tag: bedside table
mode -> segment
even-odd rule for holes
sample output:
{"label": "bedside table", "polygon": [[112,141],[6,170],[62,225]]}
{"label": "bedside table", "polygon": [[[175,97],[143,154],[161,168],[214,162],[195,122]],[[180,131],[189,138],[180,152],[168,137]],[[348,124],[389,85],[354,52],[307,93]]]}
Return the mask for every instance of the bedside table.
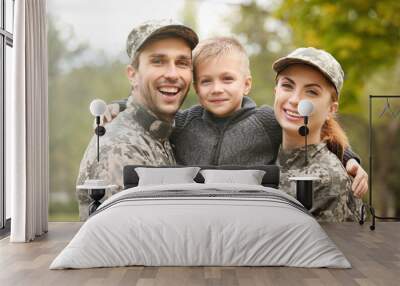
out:
{"label": "bedside table", "polygon": [[106,189],[111,188],[117,187],[117,185],[109,185],[103,180],[99,180],[95,179],[97,180],[86,180],[84,185],[79,185],[78,184],[77,189],[83,189],[88,190],[89,195],[93,200],[93,201],[89,206],[89,216],[97,210],[97,209],[101,204],[100,200],[104,197],[106,190]]}
{"label": "bedside table", "polygon": [[290,177],[289,180],[292,181],[296,181],[296,199],[308,210],[312,209],[313,201],[313,188],[312,184],[314,180],[315,181],[320,180],[320,178],[311,176],[301,176],[297,177]]}

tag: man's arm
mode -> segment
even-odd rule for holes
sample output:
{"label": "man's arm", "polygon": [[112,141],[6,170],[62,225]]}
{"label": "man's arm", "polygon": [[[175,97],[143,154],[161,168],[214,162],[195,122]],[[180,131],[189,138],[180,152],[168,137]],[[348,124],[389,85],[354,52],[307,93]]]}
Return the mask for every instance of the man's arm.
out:
{"label": "man's arm", "polygon": [[341,159],[342,163],[346,170],[349,176],[353,177],[352,190],[355,197],[360,198],[368,192],[368,175],[366,171],[361,167],[360,162],[361,162],[360,158],[356,153],[352,151],[351,147],[346,148],[344,151],[339,150],[337,145],[332,145],[328,144],[328,149],[337,156]]}
{"label": "man's arm", "polygon": [[368,174],[354,158],[353,158],[349,160],[348,160],[345,167],[348,174],[353,177],[352,190],[354,194],[355,197],[360,198],[364,196],[368,191]]}
{"label": "man's arm", "polygon": [[360,164],[361,164],[361,160],[359,156],[359,155],[352,151],[351,147],[350,146],[344,150],[342,161],[344,166],[346,166],[348,161],[351,159],[357,160],[356,161]]}
{"label": "man's arm", "polygon": [[342,161],[348,174],[353,178],[352,189],[353,193],[356,198],[360,198],[364,196],[368,191],[368,175],[366,171],[362,167],[360,164],[361,162],[360,157],[356,153],[352,151],[351,147],[349,147],[344,150]]}

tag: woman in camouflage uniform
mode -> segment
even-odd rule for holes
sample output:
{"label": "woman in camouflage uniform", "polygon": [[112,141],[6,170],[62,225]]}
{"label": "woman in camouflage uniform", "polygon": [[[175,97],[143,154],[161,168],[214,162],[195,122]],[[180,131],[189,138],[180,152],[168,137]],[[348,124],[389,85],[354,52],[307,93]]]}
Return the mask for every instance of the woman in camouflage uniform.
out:
{"label": "woman in camouflage uniform", "polygon": [[[281,174],[280,189],[296,197],[295,182],[289,181],[290,177],[305,175],[320,177],[313,184],[313,206],[310,212],[319,221],[339,222],[358,219],[358,210],[361,203],[361,199],[355,198],[351,189],[352,181],[338,158],[343,155],[343,151],[348,145],[348,141],[344,132],[334,118],[338,105],[339,94],[343,84],[344,73],[339,63],[327,52],[313,48],[299,48],[287,56],[276,61],[273,66],[277,74],[276,80],[274,109],[276,117],[283,130],[282,144],[278,157],[278,161],[281,167]],[[311,101],[315,108],[309,118],[308,153],[308,166],[305,165],[304,137],[299,134],[298,130],[304,121],[297,111],[299,101],[305,99]],[[338,157],[329,151],[328,146],[337,151]]]}

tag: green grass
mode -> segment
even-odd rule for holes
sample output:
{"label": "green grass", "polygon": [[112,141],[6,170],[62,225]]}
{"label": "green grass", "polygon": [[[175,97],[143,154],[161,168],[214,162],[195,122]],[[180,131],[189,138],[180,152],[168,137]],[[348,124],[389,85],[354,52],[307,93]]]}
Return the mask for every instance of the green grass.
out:
{"label": "green grass", "polygon": [[74,213],[55,213],[53,214],[49,214],[49,221],[52,222],[71,222],[80,221],[79,216],[78,214]]}
{"label": "green grass", "polygon": [[76,201],[71,201],[63,203],[56,202],[58,203],[50,202],[49,207],[49,221],[54,221],[59,222],[66,221],[64,222],[75,221],[79,221],[79,213],[78,206]]}

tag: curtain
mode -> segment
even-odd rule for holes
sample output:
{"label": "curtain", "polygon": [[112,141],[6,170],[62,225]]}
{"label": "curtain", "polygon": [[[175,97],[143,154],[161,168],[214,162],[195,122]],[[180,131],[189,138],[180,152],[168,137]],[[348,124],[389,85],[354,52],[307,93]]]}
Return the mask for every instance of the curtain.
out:
{"label": "curtain", "polygon": [[11,191],[11,242],[28,242],[48,231],[48,206],[49,176],[48,155],[49,151],[48,128],[48,85],[46,0],[21,0],[15,2],[13,58],[14,62],[12,78],[12,90],[10,98],[6,98],[6,164],[7,168],[6,177],[6,185]]}

